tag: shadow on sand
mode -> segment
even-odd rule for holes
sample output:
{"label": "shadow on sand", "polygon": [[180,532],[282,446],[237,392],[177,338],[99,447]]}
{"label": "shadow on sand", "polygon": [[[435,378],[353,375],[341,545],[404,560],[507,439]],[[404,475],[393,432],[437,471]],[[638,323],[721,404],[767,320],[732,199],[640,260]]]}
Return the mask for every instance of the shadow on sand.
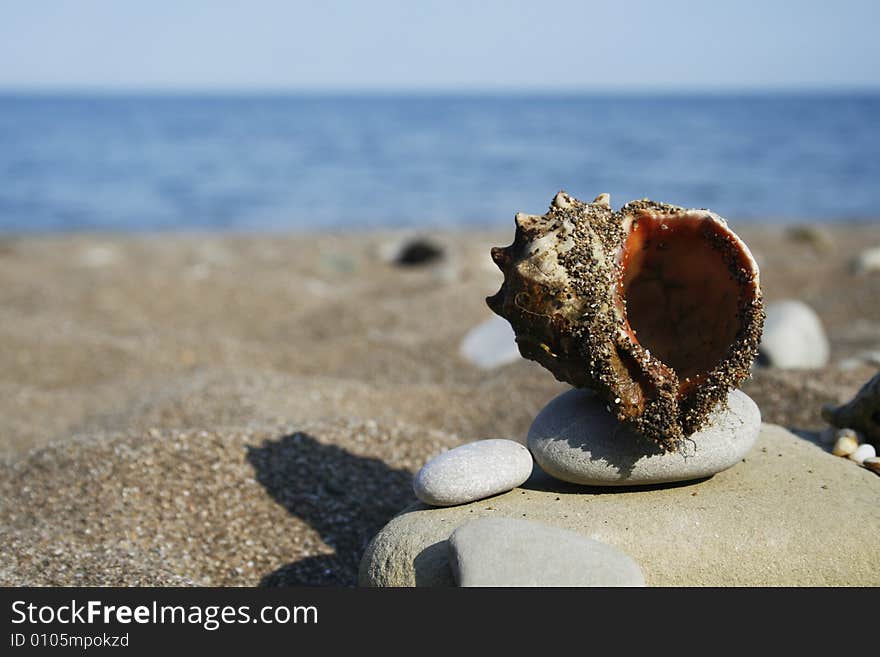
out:
{"label": "shadow on sand", "polygon": [[399,511],[414,500],[411,483],[414,475],[407,470],[392,468],[379,459],[359,456],[335,445],[323,444],[308,434],[296,432],[274,440],[268,440],[258,447],[248,447],[247,459],[255,470],[257,479],[272,497],[290,513],[302,519],[318,532],[324,542],[335,550],[333,554],[313,556],[283,565],[262,578],[260,586],[356,586],[360,559],[370,538]]}

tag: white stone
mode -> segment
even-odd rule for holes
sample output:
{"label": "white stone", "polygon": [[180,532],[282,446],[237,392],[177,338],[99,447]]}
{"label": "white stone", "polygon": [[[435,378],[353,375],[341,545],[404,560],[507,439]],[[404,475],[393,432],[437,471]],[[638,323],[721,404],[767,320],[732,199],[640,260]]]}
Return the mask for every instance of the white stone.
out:
{"label": "white stone", "polygon": [[880,246],[864,250],[857,256],[853,263],[853,268],[856,273],[862,274],[880,271]]}
{"label": "white stone", "polygon": [[760,411],[754,401],[740,391],[731,391],[727,400],[710,414],[706,426],[687,440],[685,453],[663,452],[653,443],[619,423],[601,398],[590,391],[573,389],[555,398],[539,412],[528,431],[528,445],[538,465],[552,477],[573,483],[600,486],[656,484],[692,480],[710,476],[739,463],[755,443],[761,427]]}
{"label": "white stone", "polygon": [[868,443],[860,445],[847,457],[861,465],[862,465],[866,459],[876,457],[876,451],[873,445]]}
{"label": "white stone", "polygon": [[458,585],[464,587],[612,587],[645,586],[645,578],[638,564],[618,548],[571,531],[541,523],[503,517],[485,517],[466,523],[454,531],[449,539],[449,556],[453,574]]}
{"label": "white stone", "polygon": [[766,319],[759,351],[762,361],[769,366],[786,369],[809,369],[822,368],[828,363],[829,353],[829,344],[821,320],[812,308],[798,300],[784,300],[769,304],[766,309]]}
{"label": "white stone", "polygon": [[467,333],[460,344],[460,354],[467,360],[483,369],[491,369],[518,361],[521,357],[516,341],[515,333],[507,320],[501,317],[495,316],[482,323]]}
{"label": "white stone", "polygon": [[413,482],[414,491],[419,500],[432,506],[448,506],[462,504],[508,491],[526,481],[532,472],[533,460],[527,448],[518,442],[505,439],[486,439],[456,447],[433,458],[420,469]]}

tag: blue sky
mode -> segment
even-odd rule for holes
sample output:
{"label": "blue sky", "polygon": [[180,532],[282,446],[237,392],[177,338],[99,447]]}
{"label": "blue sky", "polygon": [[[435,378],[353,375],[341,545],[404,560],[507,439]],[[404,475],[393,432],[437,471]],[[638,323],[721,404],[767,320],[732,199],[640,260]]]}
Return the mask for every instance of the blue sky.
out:
{"label": "blue sky", "polygon": [[880,2],[848,0],[826,2],[789,0],[697,2],[674,0],[651,1],[579,2],[572,0],[446,1],[338,0],[307,2],[264,0],[234,2],[181,0],[122,1],[118,0],[0,0],[0,87],[36,89],[279,90],[643,90],[739,89],[880,87],[880,41],[875,34],[880,16]]}

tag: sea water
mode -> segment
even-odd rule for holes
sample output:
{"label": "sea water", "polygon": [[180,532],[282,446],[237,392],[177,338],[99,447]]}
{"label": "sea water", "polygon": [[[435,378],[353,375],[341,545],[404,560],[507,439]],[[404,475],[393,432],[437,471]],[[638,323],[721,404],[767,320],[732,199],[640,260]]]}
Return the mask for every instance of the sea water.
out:
{"label": "sea water", "polygon": [[587,201],[601,192],[610,192],[615,208],[626,201],[646,197],[688,207],[709,208],[730,219],[747,222],[872,221],[880,216],[877,206],[880,165],[880,93],[809,93],[622,95],[198,95],[26,94],[0,93],[0,232],[204,230],[340,230],[380,227],[506,226],[517,211],[541,213],[559,188]]}

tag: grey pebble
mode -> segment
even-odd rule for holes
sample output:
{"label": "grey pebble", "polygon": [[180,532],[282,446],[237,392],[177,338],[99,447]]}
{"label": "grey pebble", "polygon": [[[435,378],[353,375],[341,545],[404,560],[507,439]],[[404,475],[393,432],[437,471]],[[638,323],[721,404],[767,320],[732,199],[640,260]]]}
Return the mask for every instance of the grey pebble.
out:
{"label": "grey pebble", "polygon": [[618,548],[571,531],[531,521],[501,517],[485,517],[467,523],[455,530],[449,539],[450,562],[453,574],[459,586],[466,587],[492,586],[497,587],[612,587],[645,586],[645,578],[638,564]]}
{"label": "grey pebble", "polygon": [[789,299],[768,304],[762,339],[759,350],[759,360],[762,364],[783,369],[808,369],[821,368],[827,365],[829,357],[829,343],[821,320],[811,307],[799,300]]}
{"label": "grey pebble", "polygon": [[448,506],[462,504],[507,491],[525,482],[532,473],[533,461],[528,449],[520,443],[505,439],[487,439],[459,446],[438,455],[426,463],[416,475],[413,484],[414,491],[419,500],[433,506]]}
{"label": "grey pebble", "polygon": [[491,369],[518,361],[521,357],[516,341],[515,333],[506,319],[497,316],[489,319],[470,330],[464,337],[460,345],[459,352],[461,356],[473,364],[483,369]]}
{"label": "grey pebble", "polygon": [[880,271],[880,246],[864,249],[853,261],[852,266],[855,273],[862,274]]}
{"label": "grey pebble", "polygon": [[760,433],[761,415],[756,403],[744,393],[738,390],[730,392],[726,403],[711,413],[707,425],[686,440],[686,452],[663,452],[647,439],[624,426],[607,410],[605,401],[590,391],[574,389],[558,396],[540,411],[529,429],[528,444],[538,465],[553,477],[573,483],[599,486],[640,485],[685,481],[711,476],[736,464],[747,454]]}

